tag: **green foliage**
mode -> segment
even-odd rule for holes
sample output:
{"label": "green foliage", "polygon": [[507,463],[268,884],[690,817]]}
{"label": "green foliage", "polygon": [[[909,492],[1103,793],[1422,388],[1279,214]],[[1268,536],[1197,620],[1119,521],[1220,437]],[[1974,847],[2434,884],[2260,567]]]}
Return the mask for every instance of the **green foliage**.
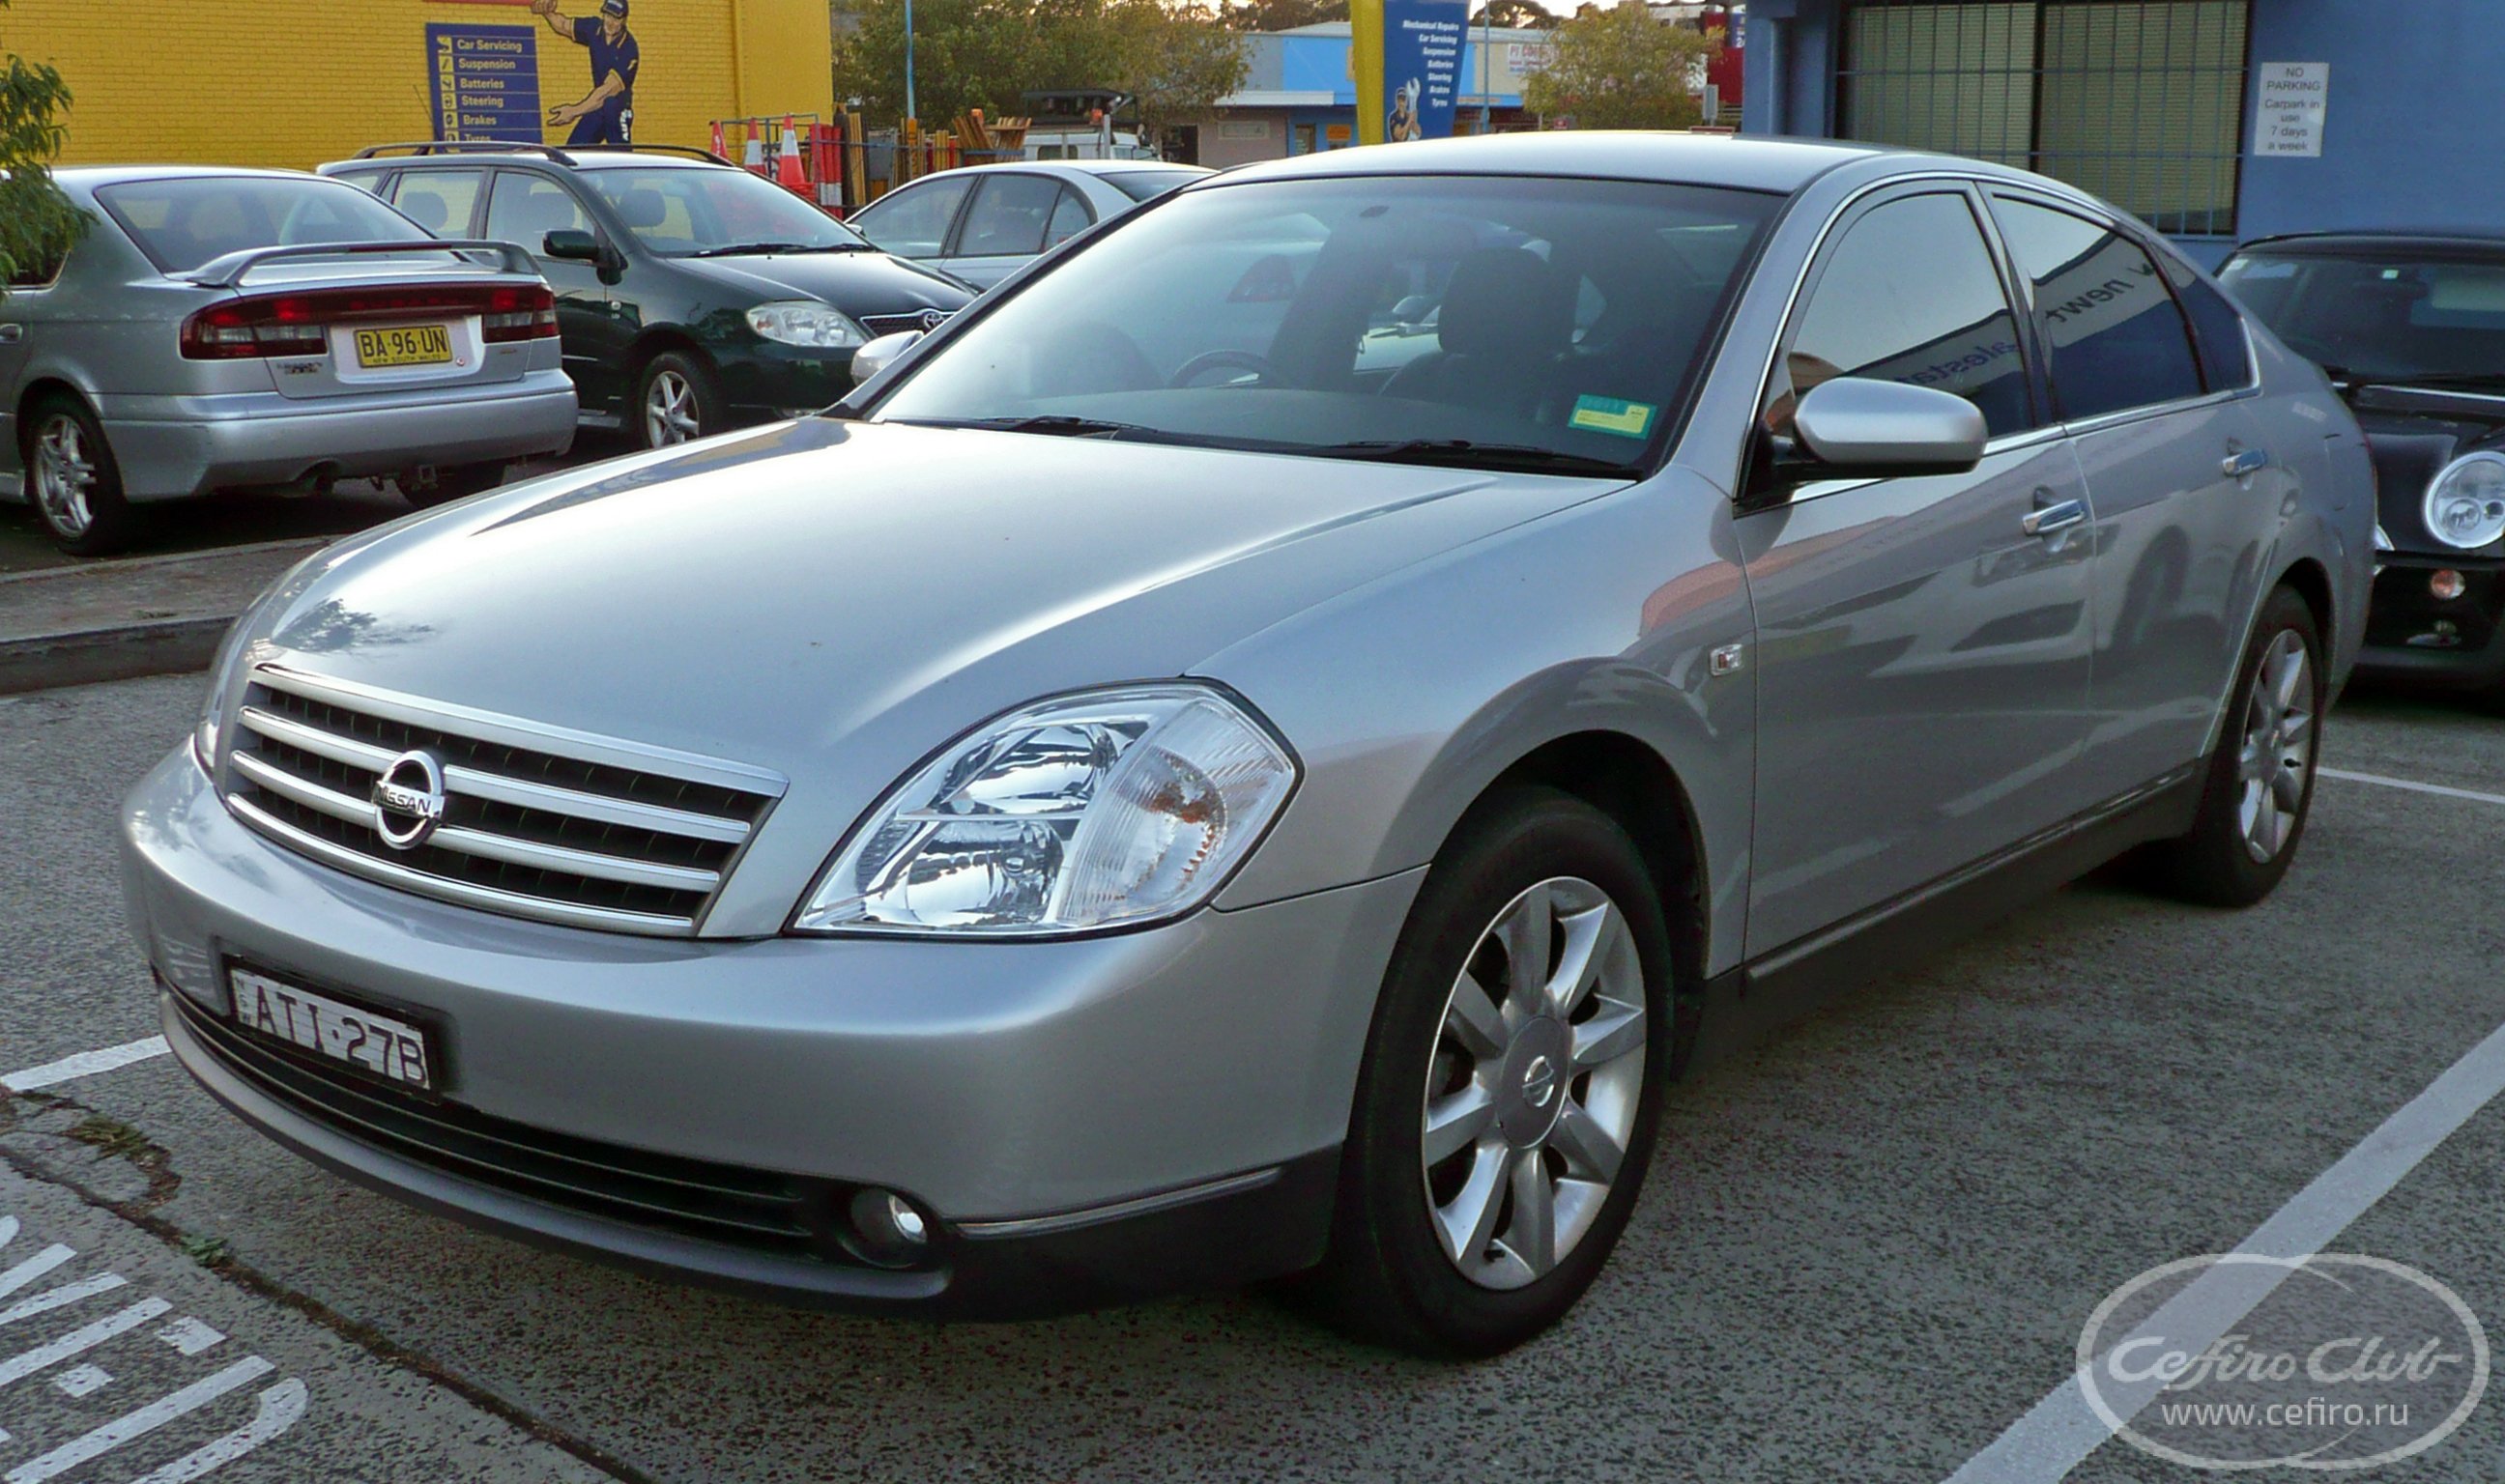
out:
{"label": "green foliage", "polygon": [[87,221],[52,181],[48,164],[57,155],[66,137],[65,116],[72,96],[55,68],[31,62],[0,46],[0,294],[21,271],[41,275],[83,235]]}
{"label": "green foliage", "polygon": [[1219,0],[1219,16],[1227,28],[1241,32],[1275,32],[1317,23],[1351,19],[1349,0]]}
{"label": "green foliage", "polygon": [[1469,25],[1473,28],[1490,25],[1499,28],[1526,28],[1552,29],[1560,25],[1560,18],[1535,0],[1488,0],[1469,16]]}
{"label": "green foliage", "polygon": [[[978,106],[992,119],[1020,115],[1024,90],[1108,87],[1136,94],[1143,123],[1151,129],[1176,115],[1204,109],[1239,86],[1247,70],[1240,41],[1223,27],[1217,13],[1186,0],[914,0],[915,101],[926,131],[948,127],[960,115]],[[903,103],[903,0],[836,0],[835,89],[839,97],[859,97],[867,120],[882,126],[901,118]]]}
{"label": "green foliage", "polygon": [[1718,51],[1718,43],[1696,31],[1654,19],[1641,0],[1626,0],[1606,10],[1588,4],[1555,29],[1549,61],[1524,81],[1525,106],[1541,115],[1569,117],[1577,128],[1683,128],[1699,122],[1699,105],[1688,95],[1703,64]]}

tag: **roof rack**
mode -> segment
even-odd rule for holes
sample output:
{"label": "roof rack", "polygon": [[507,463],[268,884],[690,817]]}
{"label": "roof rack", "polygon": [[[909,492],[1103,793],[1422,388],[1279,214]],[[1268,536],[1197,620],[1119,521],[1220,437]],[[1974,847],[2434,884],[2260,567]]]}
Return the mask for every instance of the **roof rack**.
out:
{"label": "roof rack", "polygon": [[570,147],[577,153],[597,154],[663,154],[690,157],[724,166],[738,168],[734,162],[707,149],[698,147],[668,144],[634,144],[628,145],[595,144]]}
{"label": "roof rack", "polygon": [[439,154],[490,153],[540,155],[561,164],[573,164],[573,159],[566,152],[555,147],[540,144],[484,140],[463,140],[459,141],[424,141],[376,145],[359,151],[353,157],[360,159],[373,158],[386,154],[405,152],[419,155]]}

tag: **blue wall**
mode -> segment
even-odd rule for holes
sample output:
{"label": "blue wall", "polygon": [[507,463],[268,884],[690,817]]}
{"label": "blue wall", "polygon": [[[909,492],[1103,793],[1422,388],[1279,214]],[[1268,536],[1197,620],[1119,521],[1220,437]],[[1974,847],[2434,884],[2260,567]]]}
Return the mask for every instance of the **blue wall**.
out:
{"label": "blue wall", "polygon": [[[2320,157],[2251,156],[2251,86],[2248,81],[2237,240],[2293,231],[2444,227],[2505,235],[2505,4],[2498,0],[2255,0],[2251,23],[2250,60],[2329,62],[2331,82]],[[1831,134],[1840,0],[1754,0],[1747,18],[1744,128],[1748,133]],[[2196,259],[2214,265],[2233,245],[2223,238],[2178,239]]]}

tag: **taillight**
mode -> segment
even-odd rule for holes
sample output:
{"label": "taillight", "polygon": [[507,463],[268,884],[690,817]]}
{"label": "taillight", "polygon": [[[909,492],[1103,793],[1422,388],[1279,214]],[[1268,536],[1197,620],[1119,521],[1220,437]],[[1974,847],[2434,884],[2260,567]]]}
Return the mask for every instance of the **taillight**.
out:
{"label": "taillight", "polygon": [[490,292],[482,317],[482,332],[485,342],[495,344],[556,337],[559,333],[552,292],[546,287],[500,288]]}
{"label": "taillight", "polygon": [[330,328],[345,324],[401,323],[478,317],[483,340],[491,345],[557,336],[553,293],[544,286],[449,286],[406,289],[327,290],[227,300],[200,310],[184,322],[180,351],[187,360],[226,360],[326,354]]}

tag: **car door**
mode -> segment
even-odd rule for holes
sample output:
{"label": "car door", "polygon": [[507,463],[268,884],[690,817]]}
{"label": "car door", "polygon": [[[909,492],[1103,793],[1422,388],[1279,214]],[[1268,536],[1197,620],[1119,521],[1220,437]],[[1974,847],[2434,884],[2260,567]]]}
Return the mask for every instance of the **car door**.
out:
{"label": "car door", "polygon": [[2070,433],[2094,505],[2099,632],[2090,705],[2094,725],[2083,768],[2102,796],[2120,795],[2194,763],[2205,753],[2217,708],[2232,683],[2263,572],[2258,532],[2286,491],[2287,468],[2276,466],[2237,386],[2209,387],[2187,318],[2155,257],[2120,224],[2046,198],[1995,190],[1991,206],[2022,278],[2046,349],[2054,403]]}
{"label": "car door", "polygon": [[2086,493],[2067,443],[2045,416],[2030,353],[1972,191],[1935,182],[1863,198],[1833,225],[1802,290],[1762,402],[1761,437],[1786,437],[1797,397],[1842,374],[1929,386],[1968,397],[1984,411],[1991,441],[1974,470],[1949,475],[1772,485],[1761,459],[1735,524],[1758,628],[1753,657],[1759,690],[1758,768],[1748,950],[1757,955],[1905,895],[2061,822],[2085,806],[2074,769],[2084,742],[2092,624]]}
{"label": "car door", "polygon": [[553,230],[586,231],[607,245],[611,241],[568,185],[551,177],[526,171],[493,171],[483,235],[488,239],[518,244],[530,252],[554,293],[560,331],[562,364],[575,384],[585,411],[617,417],[627,394],[622,371],[634,329],[617,311],[617,296],[597,264],[547,257],[545,237]]}
{"label": "car door", "polygon": [[940,175],[908,184],[868,204],[850,219],[851,224],[881,250],[895,256],[922,261],[936,261],[944,255],[954,225],[973,181],[967,175]]}
{"label": "car door", "polygon": [[44,323],[60,264],[44,262],[19,268],[10,279],[6,295],[0,295],[0,493],[18,493],[23,485],[17,410],[25,394],[25,372]]}
{"label": "car door", "polygon": [[981,177],[958,225],[956,239],[940,265],[978,289],[990,289],[1044,249],[1047,231],[1063,191],[1060,181],[1044,175],[1004,171]]}

